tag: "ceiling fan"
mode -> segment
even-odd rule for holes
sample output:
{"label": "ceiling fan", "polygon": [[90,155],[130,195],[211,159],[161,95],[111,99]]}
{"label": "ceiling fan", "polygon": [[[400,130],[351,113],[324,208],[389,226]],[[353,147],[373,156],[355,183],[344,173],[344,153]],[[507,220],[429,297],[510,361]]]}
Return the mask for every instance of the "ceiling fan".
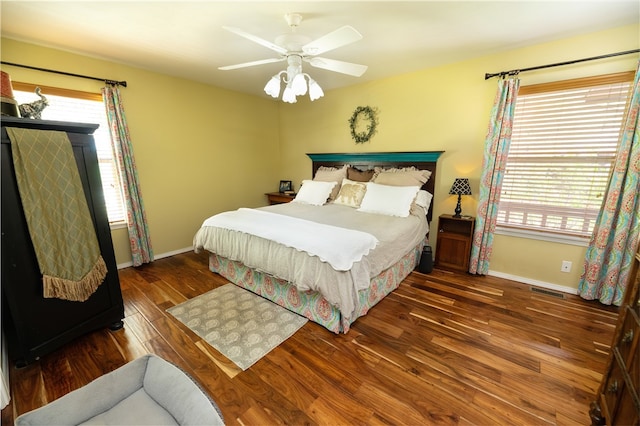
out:
{"label": "ceiling fan", "polygon": [[296,96],[303,95],[307,93],[307,85],[305,77],[309,80],[309,93],[312,101],[324,95],[319,85],[307,74],[302,72],[302,62],[306,62],[314,67],[359,77],[367,70],[368,66],[316,56],[363,39],[362,35],[351,26],[344,26],[314,40],[295,32],[303,17],[296,13],[287,13],[285,19],[292,32],[277,37],[273,43],[237,28],[224,26],[224,29],[270,49],[278,53],[277,57],[226,66],[219,67],[220,70],[230,70],[278,62],[287,61],[288,66],[286,71],[282,71],[271,78],[265,87],[265,92],[275,98],[279,97],[280,89],[280,80],[282,76],[286,85],[283,95],[283,101],[292,103],[296,102]]}

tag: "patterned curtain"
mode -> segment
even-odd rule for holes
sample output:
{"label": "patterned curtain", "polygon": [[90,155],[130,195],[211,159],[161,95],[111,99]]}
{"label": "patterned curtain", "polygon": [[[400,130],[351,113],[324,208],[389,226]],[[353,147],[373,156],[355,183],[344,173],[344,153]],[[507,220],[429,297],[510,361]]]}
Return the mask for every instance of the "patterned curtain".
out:
{"label": "patterned curtain", "polygon": [[497,92],[491,114],[491,118],[485,144],[482,173],[480,182],[479,201],[471,253],[469,272],[474,274],[487,275],[489,268],[489,262],[492,252],[493,236],[496,224],[501,189],[511,137],[514,109],[520,82],[518,78],[500,79]]}
{"label": "patterned curtain", "polygon": [[601,211],[599,213],[591,240],[586,253],[583,271],[578,288],[579,294],[582,298],[590,300],[598,299],[602,304],[621,306],[629,276],[630,269],[640,239],[640,180],[639,176],[640,164],[640,151],[638,114],[640,107],[640,91],[639,84],[640,62],[635,77],[632,95],[624,126],[621,134],[620,143]]}
{"label": "patterned curtain", "polygon": [[124,199],[127,212],[127,224],[132,256],[133,266],[139,266],[153,261],[153,252],[140,190],[131,141],[120,97],[119,89],[115,86],[108,85],[102,89],[102,93],[106,108],[113,148],[122,183]]}

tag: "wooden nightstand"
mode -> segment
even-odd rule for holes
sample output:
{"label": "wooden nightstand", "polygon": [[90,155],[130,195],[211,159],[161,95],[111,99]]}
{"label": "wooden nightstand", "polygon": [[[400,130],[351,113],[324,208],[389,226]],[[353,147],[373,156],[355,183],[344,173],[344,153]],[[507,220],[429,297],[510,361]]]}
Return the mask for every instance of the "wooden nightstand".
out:
{"label": "wooden nightstand", "polygon": [[295,198],[295,195],[290,195],[278,192],[273,192],[271,193],[266,193],[265,195],[267,196],[269,204],[272,205],[276,204],[287,203],[291,201]]}
{"label": "wooden nightstand", "polygon": [[475,217],[465,216],[457,218],[452,215],[441,215],[439,218],[437,240],[437,244],[435,256],[435,265],[439,267],[443,268],[467,271],[469,267],[470,252],[473,236],[475,221]]}

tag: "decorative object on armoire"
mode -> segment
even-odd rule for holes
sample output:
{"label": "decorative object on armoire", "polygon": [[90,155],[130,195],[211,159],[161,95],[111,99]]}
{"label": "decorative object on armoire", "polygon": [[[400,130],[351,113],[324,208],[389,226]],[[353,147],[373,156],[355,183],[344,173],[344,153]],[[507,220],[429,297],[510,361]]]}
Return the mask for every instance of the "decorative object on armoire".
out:
{"label": "decorative object on armoire", "polygon": [[369,106],[358,106],[349,120],[349,125],[351,136],[356,143],[363,143],[368,142],[377,131],[378,122],[377,113],[377,108],[373,108]]}
{"label": "decorative object on armoire", "polygon": [[41,92],[41,88],[36,86],[35,92],[40,98],[40,100],[25,104],[21,104],[17,107],[19,108],[21,117],[26,118],[41,119],[41,114],[44,109],[50,104],[47,99]]}
{"label": "decorative object on armoire", "polygon": [[283,101],[289,103],[297,102],[296,97],[306,94],[308,89],[311,102],[325,95],[318,83],[307,74],[302,72],[302,62],[305,61],[314,67],[359,77],[367,70],[367,66],[332,59],[316,57],[315,56],[352,43],[362,39],[362,35],[351,26],[346,25],[314,40],[296,31],[302,20],[302,15],[295,13],[288,13],[283,16],[291,30],[291,33],[278,36],[273,43],[234,27],[223,26],[224,29],[261,45],[278,53],[278,57],[269,59],[253,61],[217,68],[223,70],[233,70],[241,68],[278,62],[287,61],[287,69],[279,72],[268,81],[264,88],[264,92],[276,99],[280,94],[281,79],[286,83],[282,96]]}
{"label": "decorative object on armoire", "polygon": [[449,192],[450,195],[458,195],[457,203],[453,217],[457,218],[461,218],[461,196],[464,195],[472,195],[472,194],[468,178],[456,178]]}
{"label": "decorative object on armoire", "polygon": [[101,255],[70,141],[66,132],[6,127],[6,131],[11,141],[15,175],[25,216],[43,280],[43,297],[83,302],[91,296],[103,281],[107,271],[106,265]]}
{"label": "decorative object on armoire", "polygon": [[[99,164],[92,134],[98,125],[3,117],[0,161],[1,185],[1,239],[2,323],[10,356],[18,366],[25,365],[90,331],[107,326],[113,330],[121,328],[124,315],[124,308],[100,175]],[[8,127],[40,130],[51,130],[65,132],[69,140],[80,177],[83,192],[80,196],[85,200],[91,217],[91,225],[99,246],[99,252],[108,268],[103,282],[85,302],[79,302],[42,297],[43,281],[20,195],[13,162],[12,144],[7,131]]]}
{"label": "decorative object on armoire", "polygon": [[14,97],[10,76],[9,74],[3,71],[0,71],[0,104],[1,108],[0,111],[2,116],[8,116],[19,117],[20,115],[19,111],[18,104]]}

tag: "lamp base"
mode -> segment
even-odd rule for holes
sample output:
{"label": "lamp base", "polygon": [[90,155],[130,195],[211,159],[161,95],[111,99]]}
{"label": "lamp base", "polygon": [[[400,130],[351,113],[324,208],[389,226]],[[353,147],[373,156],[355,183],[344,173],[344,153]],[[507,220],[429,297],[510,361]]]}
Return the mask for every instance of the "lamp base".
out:
{"label": "lamp base", "polygon": [[461,218],[461,194],[458,194],[458,199],[456,207],[454,212],[456,213],[452,216],[455,218]]}

